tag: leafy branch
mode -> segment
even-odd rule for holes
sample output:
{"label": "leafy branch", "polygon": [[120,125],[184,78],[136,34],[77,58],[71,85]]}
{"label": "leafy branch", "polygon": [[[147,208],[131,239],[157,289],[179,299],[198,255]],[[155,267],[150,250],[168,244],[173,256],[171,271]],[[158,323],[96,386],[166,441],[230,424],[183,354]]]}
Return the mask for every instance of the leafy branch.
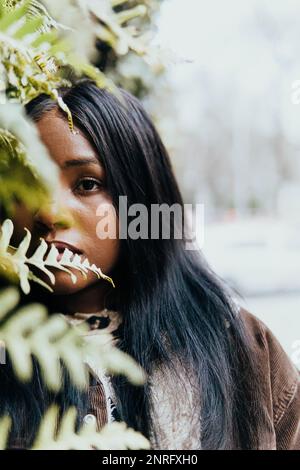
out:
{"label": "leafy branch", "polygon": [[43,238],[33,254],[34,255],[27,255],[30,246],[31,238],[31,233],[25,228],[26,234],[24,238],[17,248],[11,247],[10,242],[14,228],[13,223],[10,219],[6,219],[2,225],[0,237],[0,267],[3,271],[3,274],[13,278],[15,274],[20,281],[21,288],[26,295],[30,292],[30,280],[37,282],[49,290],[54,291],[45,282],[33,273],[29,266],[36,268],[47,275],[52,285],[55,285],[55,275],[48,268],[54,268],[65,272],[70,275],[71,279],[74,284],[77,282],[77,277],[69,268],[78,271],[86,278],[89,271],[93,273],[98,277],[107,280],[114,286],[114,284],[111,278],[102,273],[101,269],[94,264],[90,264],[86,257],[83,261],[80,255],[74,253],[66,248],[63,253],[61,259],[58,260],[59,252],[53,244],[50,248]]}
{"label": "leafy branch", "polygon": [[[95,423],[84,424],[76,433],[75,427],[76,425],[76,410],[72,407],[67,410],[62,417],[57,430],[57,423],[59,420],[59,410],[57,406],[51,406],[45,414],[40,425],[36,438],[31,450],[102,450],[106,449],[115,450],[125,450],[150,449],[149,441],[139,433],[130,428],[126,427],[125,423],[112,423],[105,426],[101,431],[97,431]],[[0,420],[0,450],[5,449],[9,434],[11,423],[9,418],[5,417]]]}
{"label": "leafy branch", "polygon": [[71,82],[64,78],[64,69],[71,66],[78,76],[86,75],[95,80],[98,86],[115,90],[113,82],[102,72],[91,64],[88,59],[91,51],[95,51],[95,43],[97,39],[111,47],[117,55],[125,56],[130,50],[141,56],[150,55],[146,40],[142,40],[136,27],[127,24],[132,20],[147,14],[148,7],[140,2],[132,7],[125,7],[118,13],[114,9],[129,2],[112,0],[78,0],[74,2],[67,0],[19,0],[8,6],[0,8],[0,47],[1,63],[0,80],[1,84],[0,89],[2,104],[8,99],[25,103],[41,93],[45,93],[57,100],[59,104],[67,113],[72,127],[71,116],[56,92],[61,85],[70,86]]}
{"label": "leafy branch", "polygon": [[112,336],[103,332],[90,338],[86,334],[88,330],[85,324],[74,327],[68,323],[63,315],[59,314],[48,316],[47,310],[43,305],[33,304],[17,309],[19,298],[18,289],[10,287],[0,293],[0,339],[11,359],[16,376],[22,381],[26,382],[31,379],[33,371],[33,356],[39,362],[45,383],[50,390],[58,391],[61,385],[61,360],[66,367],[74,384],[80,388],[87,387],[87,374],[88,366],[95,370],[106,371],[110,373],[126,375],[132,383],[141,384],[145,381],[145,375],[141,367],[137,365],[132,358],[118,349],[113,345]]}
{"label": "leafy branch", "polygon": [[15,200],[22,201],[27,208],[32,211],[36,211],[40,206],[48,201],[48,195],[55,192],[58,178],[58,171],[57,167],[49,157],[47,149],[40,141],[36,127],[25,117],[24,111],[21,105],[16,103],[9,103],[0,106],[0,200],[1,204],[6,210],[8,214],[13,213]]}

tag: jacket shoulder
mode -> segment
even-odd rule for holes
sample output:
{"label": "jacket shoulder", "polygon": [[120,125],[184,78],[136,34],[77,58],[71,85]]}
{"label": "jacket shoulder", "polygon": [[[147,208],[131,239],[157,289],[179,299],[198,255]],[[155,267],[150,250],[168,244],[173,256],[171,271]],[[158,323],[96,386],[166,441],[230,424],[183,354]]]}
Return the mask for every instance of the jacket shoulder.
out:
{"label": "jacket shoulder", "polygon": [[252,343],[256,362],[261,375],[261,382],[265,388],[266,394],[271,402],[269,405],[273,416],[273,422],[277,436],[277,448],[300,448],[300,373],[287,354],[276,337],[265,323],[244,308],[239,308],[239,314],[243,321]]}
{"label": "jacket shoulder", "polygon": [[299,371],[289,357],[274,334],[266,324],[256,316],[243,307],[239,307],[239,314],[246,328],[246,332],[250,335],[256,351],[261,351],[266,354],[267,354],[271,364],[275,370],[285,368],[287,368],[286,373],[291,375],[293,379],[298,379],[299,375]]}

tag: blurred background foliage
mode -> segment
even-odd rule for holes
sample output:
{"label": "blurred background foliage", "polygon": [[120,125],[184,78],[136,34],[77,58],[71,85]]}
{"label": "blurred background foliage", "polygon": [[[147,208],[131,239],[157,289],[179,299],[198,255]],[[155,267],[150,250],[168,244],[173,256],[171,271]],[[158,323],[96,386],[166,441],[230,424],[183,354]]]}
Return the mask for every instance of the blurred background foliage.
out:
{"label": "blurred background foliage", "polygon": [[[3,1],[0,10],[0,40],[2,63],[1,91],[10,98],[25,102],[33,98],[34,94],[42,90],[49,93],[60,84],[66,84],[78,78],[78,76],[86,75],[96,80],[99,86],[113,87],[112,78],[117,85],[129,88],[135,94],[140,95],[148,88],[143,78],[147,68],[150,75],[162,73],[163,68],[158,49],[150,45],[153,34],[153,19],[157,13],[159,0],[125,0],[66,0],[62,1],[52,0],[20,0],[13,2]],[[130,74],[124,72],[127,61],[135,63],[135,72]]]}

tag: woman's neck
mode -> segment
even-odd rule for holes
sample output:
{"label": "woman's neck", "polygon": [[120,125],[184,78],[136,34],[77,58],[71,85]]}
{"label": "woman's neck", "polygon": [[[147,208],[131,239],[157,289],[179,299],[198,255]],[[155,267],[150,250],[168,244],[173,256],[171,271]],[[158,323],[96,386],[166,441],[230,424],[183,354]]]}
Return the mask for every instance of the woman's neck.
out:
{"label": "woman's neck", "polygon": [[56,310],[71,315],[78,312],[85,313],[94,313],[99,312],[109,306],[105,304],[107,295],[111,292],[111,288],[105,284],[96,283],[80,291],[73,294],[61,295],[55,295],[53,298],[53,305]]}

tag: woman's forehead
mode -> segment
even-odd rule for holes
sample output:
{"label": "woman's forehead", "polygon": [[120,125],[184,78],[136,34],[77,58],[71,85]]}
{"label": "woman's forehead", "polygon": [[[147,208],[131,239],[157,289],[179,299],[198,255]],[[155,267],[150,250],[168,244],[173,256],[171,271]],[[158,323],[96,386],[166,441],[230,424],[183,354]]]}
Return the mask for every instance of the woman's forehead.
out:
{"label": "woman's forehead", "polygon": [[75,126],[75,134],[70,130],[67,119],[61,116],[55,109],[46,114],[37,122],[37,126],[41,139],[52,157],[60,167],[66,168],[72,166],[87,164],[101,165],[100,164],[97,154],[92,145],[80,129]]}

